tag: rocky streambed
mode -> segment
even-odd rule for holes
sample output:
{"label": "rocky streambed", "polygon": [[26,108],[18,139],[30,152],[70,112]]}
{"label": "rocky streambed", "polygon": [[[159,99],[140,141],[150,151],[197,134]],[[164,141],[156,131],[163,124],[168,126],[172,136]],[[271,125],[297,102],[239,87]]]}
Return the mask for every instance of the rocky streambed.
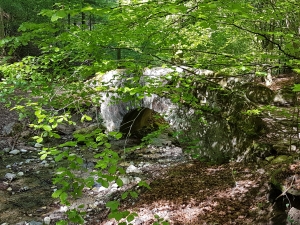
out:
{"label": "rocky streambed", "polygon": [[[121,201],[121,209],[137,212],[139,216],[131,223],[136,224],[151,224],[158,220],[167,221],[171,224],[271,224],[275,225],[286,224],[295,224],[291,221],[299,221],[299,197],[288,192],[290,190],[299,190],[299,181],[300,161],[283,161],[271,163],[266,160],[249,164],[232,162],[220,165],[215,165],[190,159],[183,154],[180,147],[163,145],[159,146],[150,145],[136,150],[125,157],[121,164],[127,172],[121,178],[125,186],[121,187],[112,182],[107,189],[96,182],[92,188],[85,188],[82,197],[71,201],[71,207],[61,206],[58,200],[50,197],[57,187],[51,183],[57,163],[51,157],[44,160],[40,159],[38,154],[42,149],[38,146],[29,146],[23,145],[13,150],[6,148],[2,149],[0,169],[0,225],[14,224],[23,225],[54,224],[58,221],[65,218],[65,212],[69,209],[84,204],[84,209],[87,213],[84,218],[87,224],[99,224],[112,225],[118,223],[113,220],[106,220],[110,210],[104,206],[107,201],[121,199],[121,195],[125,190],[132,189],[139,193],[139,198],[130,198]],[[87,174],[85,169],[92,171],[96,161],[91,156],[95,153],[87,151],[84,156],[85,160],[82,176]],[[141,189],[136,184],[141,180],[146,180],[150,185],[152,190]],[[112,143],[112,147],[121,152],[125,139]],[[272,183],[272,178],[284,189],[280,192]]]}
{"label": "rocky streambed", "polygon": [[[94,219],[92,215],[94,211],[106,211],[105,203],[112,198],[113,194],[134,187],[141,179],[151,181],[161,175],[166,168],[186,161],[181,148],[174,146],[149,146],[145,148],[137,149],[134,153],[127,155],[125,159],[121,162],[121,166],[126,170],[126,175],[121,177],[124,186],[120,188],[117,184],[111,183],[109,187],[105,188],[95,181],[93,188],[85,188],[82,199],[73,200],[70,208],[60,205],[58,200],[51,198],[52,193],[58,188],[51,182],[58,164],[51,157],[41,160],[39,154],[41,150],[41,146],[35,144],[35,147],[23,145],[22,147],[13,149],[7,148],[2,149],[0,172],[0,224],[41,224],[44,222],[53,224],[57,221],[65,217],[65,211],[83,204],[86,205],[84,209],[88,212],[86,218],[87,222]],[[83,167],[81,176],[87,176],[94,168],[97,160],[92,157],[95,152],[87,150],[83,155],[85,162]],[[114,149],[121,151],[120,147],[124,144],[125,140],[112,143]]]}

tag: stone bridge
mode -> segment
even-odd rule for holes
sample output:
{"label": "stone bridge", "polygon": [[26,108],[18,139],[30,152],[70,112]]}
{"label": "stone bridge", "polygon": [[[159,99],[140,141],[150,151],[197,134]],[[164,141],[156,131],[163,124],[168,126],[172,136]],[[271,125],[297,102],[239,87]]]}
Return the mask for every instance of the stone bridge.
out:
{"label": "stone bridge", "polygon": [[[139,86],[141,87],[149,85],[160,87],[166,84],[168,74],[175,72],[182,74],[186,68],[158,68],[146,69],[137,81],[136,76],[126,75],[125,70],[116,70],[108,72],[100,77],[102,84],[106,84],[111,92],[102,93],[101,114],[104,124],[108,131],[120,131],[122,123],[131,121],[132,120],[136,123],[132,125],[133,130],[139,124],[143,126],[147,120],[152,110],[161,115],[174,131],[181,132],[179,139],[184,141],[183,145],[188,146],[196,155],[200,155],[218,161],[227,160],[233,157],[247,155],[251,150],[256,139],[263,135],[266,127],[261,117],[248,116],[240,112],[253,108],[256,103],[262,103],[262,99],[260,95],[255,99],[256,95],[248,95],[232,94],[241,92],[232,92],[216,91],[204,85],[197,92],[197,98],[202,99],[200,103],[213,109],[212,112],[197,114],[197,112],[189,107],[180,107],[176,104],[172,103],[168,98],[161,97],[155,94],[140,96],[136,94],[128,94],[127,98],[120,97],[116,90],[123,87],[128,89]],[[204,70],[194,70],[193,75],[208,76],[212,76],[212,71]],[[252,86],[247,86],[247,90],[252,93]],[[275,96],[270,92],[271,99]],[[239,83],[237,86],[245,88]],[[154,79],[151,83],[148,78]],[[267,104],[273,101],[268,99]],[[124,120],[124,118],[129,118],[129,121]],[[267,92],[263,87],[263,93]],[[223,79],[219,84],[224,83]]]}

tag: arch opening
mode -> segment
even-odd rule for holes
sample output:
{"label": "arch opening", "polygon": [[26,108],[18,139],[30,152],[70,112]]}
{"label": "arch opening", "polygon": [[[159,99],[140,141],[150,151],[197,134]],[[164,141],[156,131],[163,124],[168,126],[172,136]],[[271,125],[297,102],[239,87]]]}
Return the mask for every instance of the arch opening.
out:
{"label": "arch opening", "polygon": [[157,112],[149,108],[141,107],[142,108],[137,108],[132,110],[129,112],[124,116],[120,126],[120,132],[121,132],[127,136],[129,135],[129,136],[138,138],[142,138],[148,135],[148,134],[158,130],[161,126],[164,126],[168,124],[164,118]]}

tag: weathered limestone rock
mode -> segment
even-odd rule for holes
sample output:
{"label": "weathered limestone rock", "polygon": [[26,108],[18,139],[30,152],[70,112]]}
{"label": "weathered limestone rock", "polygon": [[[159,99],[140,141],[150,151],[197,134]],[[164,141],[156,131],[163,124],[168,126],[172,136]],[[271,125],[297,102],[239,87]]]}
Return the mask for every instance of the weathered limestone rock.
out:
{"label": "weathered limestone rock", "polygon": [[293,92],[291,88],[292,87],[286,87],[288,88],[284,88],[277,91],[274,97],[274,104],[280,106],[293,106],[296,102],[296,92]]}
{"label": "weathered limestone rock", "polygon": [[[117,70],[111,71],[101,76],[101,86],[108,86],[108,91],[102,93],[101,114],[104,124],[108,131],[117,131],[122,130],[126,121],[138,119],[131,128],[140,128],[151,117],[146,114],[152,110],[163,116],[163,118],[170,126],[174,131],[180,131],[178,138],[185,141],[184,145],[190,146],[196,154],[210,158],[215,161],[225,161],[240,154],[252,144],[253,139],[258,138],[266,132],[264,121],[258,116],[247,115],[240,112],[245,112],[256,107],[255,101],[264,103],[272,101],[273,93],[270,89],[260,86],[249,87],[248,98],[238,92],[232,92],[227,89],[222,89],[218,82],[206,82],[198,78],[205,77],[212,80],[213,71],[200,70],[184,67],[175,67],[173,68],[158,68],[146,69],[139,79],[139,81],[132,82],[133,76],[129,74],[124,70]],[[193,106],[188,102],[178,99],[177,105],[167,98],[168,94],[158,93],[142,96],[129,92],[137,87],[152,87],[154,88],[174,82],[171,73],[176,73],[178,77],[195,77],[196,81],[191,81],[191,91],[190,95],[194,98]],[[119,89],[117,88],[122,88],[124,96],[131,101],[117,101],[123,97],[112,91]],[[144,117],[138,118],[139,109],[148,108]],[[258,89],[262,89],[261,94],[257,96],[253,93]],[[129,119],[124,117],[130,112],[134,112]],[[242,88],[238,81],[234,82],[237,88]],[[176,85],[180,88],[181,82],[175,79]],[[97,80],[93,85],[100,84]],[[155,80],[150,82],[150,78]],[[190,70],[192,73],[185,72]]]}
{"label": "weathered limestone rock", "polygon": [[295,209],[297,208],[293,207],[289,210],[287,220],[287,225],[293,225],[300,224],[300,209]]}
{"label": "weathered limestone rock", "polygon": [[265,86],[260,84],[253,83],[251,82],[252,83],[247,83],[242,85],[242,88],[244,88],[246,92],[246,95],[252,102],[257,103],[265,104],[269,104],[273,101],[275,94],[272,90]]}
{"label": "weathered limestone rock", "polygon": [[[272,172],[271,181],[272,184],[283,193],[287,193],[296,196],[300,196],[300,166],[298,162],[292,163],[287,166],[286,161],[287,160],[289,161],[291,157],[284,157],[284,161],[278,160],[281,161],[277,163],[283,163],[283,167]],[[283,157],[278,157],[281,158]]]}
{"label": "weathered limestone rock", "polygon": [[60,123],[55,129],[59,134],[69,135],[73,133],[75,130],[75,126],[73,125],[64,124]]}
{"label": "weathered limestone rock", "polygon": [[19,122],[12,122],[3,127],[2,135],[3,134],[5,136],[10,136],[14,135],[19,132],[21,132],[22,126],[23,125]]}

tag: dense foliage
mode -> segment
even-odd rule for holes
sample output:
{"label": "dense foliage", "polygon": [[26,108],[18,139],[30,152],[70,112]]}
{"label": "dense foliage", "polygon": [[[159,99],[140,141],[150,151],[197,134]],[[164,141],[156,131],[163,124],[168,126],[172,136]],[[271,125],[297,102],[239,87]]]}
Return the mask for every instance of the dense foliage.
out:
{"label": "dense foliage", "polygon": [[[228,1],[185,0],[111,1],[98,0],[66,1],[41,1],[37,0],[23,1],[15,0],[12,5],[9,1],[0,1],[1,13],[0,25],[2,36],[7,36],[0,41],[2,50],[1,63],[0,102],[17,105],[21,119],[30,116],[33,108],[35,113],[31,126],[40,132],[33,138],[38,142],[43,142],[45,138],[60,138],[55,129],[58,124],[64,122],[72,123],[70,116],[70,110],[81,111],[83,107],[100,104],[100,97],[97,93],[107,91],[105,86],[96,89],[87,87],[84,82],[94,76],[116,68],[124,68],[135,73],[137,79],[142,70],[147,67],[160,66],[168,67],[174,65],[213,70],[217,74],[224,76],[240,76],[250,74],[262,77],[288,70],[300,71],[300,47],[299,24],[300,4],[296,1],[248,1],[244,0]],[[85,142],[88,147],[96,148],[104,145],[106,150],[94,157],[101,159],[97,165],[99,181],[106,187],[110,181],[116,181],[121,187],[122,183],[117,174],[125,173],[118,165],[119,156],[111,150],[106,136],[101,130],[97,130],[89,136],[78,135],[75,141],[44,149],[42,153],[43,158],[50,154],[58,161],[67,158],[70,162],[69,168],[60,168],[54,181],[63,187],[54,193],[53,197],[59,197],[63,203],[68,204],[68,194],[71,189],[74,197],[80,195],[83,187],[92,185],[93,178],[82,179],[75,176],[71,170],[81,167],[82,161],[79,155],[70,154],[61,148],[74,146],[79,142]],[[181,84],[181,88],[159,87],[150,86],[147,90],[139,86],[134,86],[117,90],[119,94],[123,94],[127,97],[152,93],[164,94],[176,103],[183,103],[200,111],[207,110],[199,106],[190,90],[192,81],[212,83],[203,77],[198,77],[194,74],[192,80],[175,77],[174,85]],[[117,212],[118,202],[111,202],[107,204],[112,210],[111,216],[119,220],[125,217],[130,224],[135,215],[128,212]],[[81,215],[72,211],[68,212],[70,221],[83,222]],[[294,90],[300,92],[300,85],[295,83]],[[89,116],[83,115],[81,120],[91,120]],[[110,133],[116,138],[121,138],[119,133]],[[23,97],[14,94],[21,91]],[[137,193],[129,192],[134,198]],[[145,182],[139,184],[147,186]]]}

